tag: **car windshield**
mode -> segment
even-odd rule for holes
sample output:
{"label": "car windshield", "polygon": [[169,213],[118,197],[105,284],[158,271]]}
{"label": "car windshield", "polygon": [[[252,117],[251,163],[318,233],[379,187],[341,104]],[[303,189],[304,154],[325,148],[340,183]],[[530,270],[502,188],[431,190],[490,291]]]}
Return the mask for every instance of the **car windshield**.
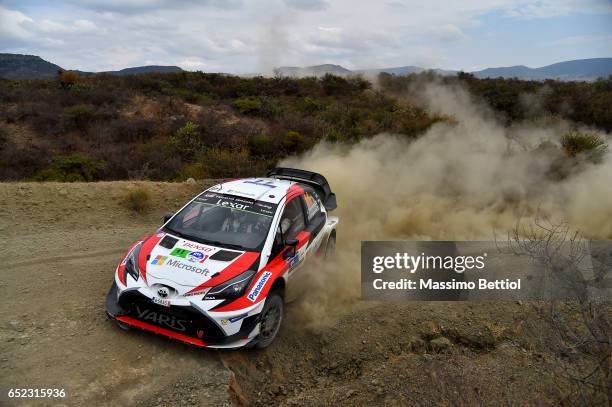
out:
{"label": "car windshield", "polygon": [[184,238],[223,247],[245,250],[258,250],[263,246],[275,212],[277,205],[251,199],[213,192],[204,192],[182,210],[166,225],[165,229],[169,232]]}

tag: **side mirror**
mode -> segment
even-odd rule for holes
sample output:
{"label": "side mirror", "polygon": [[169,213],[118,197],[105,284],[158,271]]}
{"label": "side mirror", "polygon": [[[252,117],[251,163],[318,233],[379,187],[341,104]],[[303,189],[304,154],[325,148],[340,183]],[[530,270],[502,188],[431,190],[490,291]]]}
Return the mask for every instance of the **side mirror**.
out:
{"label": "side mirror", "polygon": [[168,222],[174,215],[174,213],[166,213],[164,216],[164,222],[163,222],[164,224]]}
{"label": "side mirror", "polygon": [[296,253],[296,248],[298,243],[299,243],[297,239],[290,239],[286,241],[287,248],[283,254],[283,258],[286,259],[293,257]]}

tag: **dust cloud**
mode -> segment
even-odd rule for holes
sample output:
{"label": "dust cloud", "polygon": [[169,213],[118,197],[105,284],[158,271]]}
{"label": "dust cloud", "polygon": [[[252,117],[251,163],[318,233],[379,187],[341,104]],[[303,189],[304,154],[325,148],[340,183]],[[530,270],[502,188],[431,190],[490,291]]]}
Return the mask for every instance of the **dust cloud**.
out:
{"label": "dust cloud", "polygon": [[[410,140],[400,135],[382,134],[350,146],[322,142],[303,155],[286,159],[280,165],[316,171],[325,175],[337,197],[338,209],[332,214],[339,217],[336,261],[323,266],[324,270],[313,273],[314,295],[305,300],[312,305],[304,310],[312,324],[323,323],[340,308],[353,306],[359,297],[360,263],[360,240],[494,240],[494,233],[503,235],[514,227],[518,219],[538,215],[564,221],[587,237],[597,239],[611,239],[612,235],[612,159],[609,151],[599,164],[583,162],[561,179],[551,176],[551,170],[560,159],[559,139],[571,126],[565,122],[538,124],[531,121],[503,127],[488,107],[478,103],[463,88],[421,83],[417,93],[429,111],[451,117],[449,121],[436,124],[417,140]],[[601,134],[610,143],[610,135]]]}

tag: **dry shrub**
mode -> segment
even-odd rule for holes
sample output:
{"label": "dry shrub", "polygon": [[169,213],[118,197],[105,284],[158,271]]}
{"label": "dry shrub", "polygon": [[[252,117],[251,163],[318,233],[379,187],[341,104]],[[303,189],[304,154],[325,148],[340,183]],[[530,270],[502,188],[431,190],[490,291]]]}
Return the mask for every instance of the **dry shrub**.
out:
{"label": "dry shrub", "polygon": [[123,201],[124,206],[129,209],[137,213],[143,213],[149,208],[150,204],[151,196],[147,188],[142,187],[138,187],[135,189],[129,190],[125,195]]}

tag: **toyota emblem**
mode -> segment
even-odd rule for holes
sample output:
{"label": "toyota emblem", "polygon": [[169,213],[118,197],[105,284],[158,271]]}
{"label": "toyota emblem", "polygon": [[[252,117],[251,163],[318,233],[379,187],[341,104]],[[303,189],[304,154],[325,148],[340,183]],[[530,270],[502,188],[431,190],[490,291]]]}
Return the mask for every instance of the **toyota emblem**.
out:
{"label": "toyota emblem", "polygon": [[169,291],[168,290],[166,287],[161,287],[163,288],[159,288],[157,292],[160,298],[165,298],[169,295]]}

